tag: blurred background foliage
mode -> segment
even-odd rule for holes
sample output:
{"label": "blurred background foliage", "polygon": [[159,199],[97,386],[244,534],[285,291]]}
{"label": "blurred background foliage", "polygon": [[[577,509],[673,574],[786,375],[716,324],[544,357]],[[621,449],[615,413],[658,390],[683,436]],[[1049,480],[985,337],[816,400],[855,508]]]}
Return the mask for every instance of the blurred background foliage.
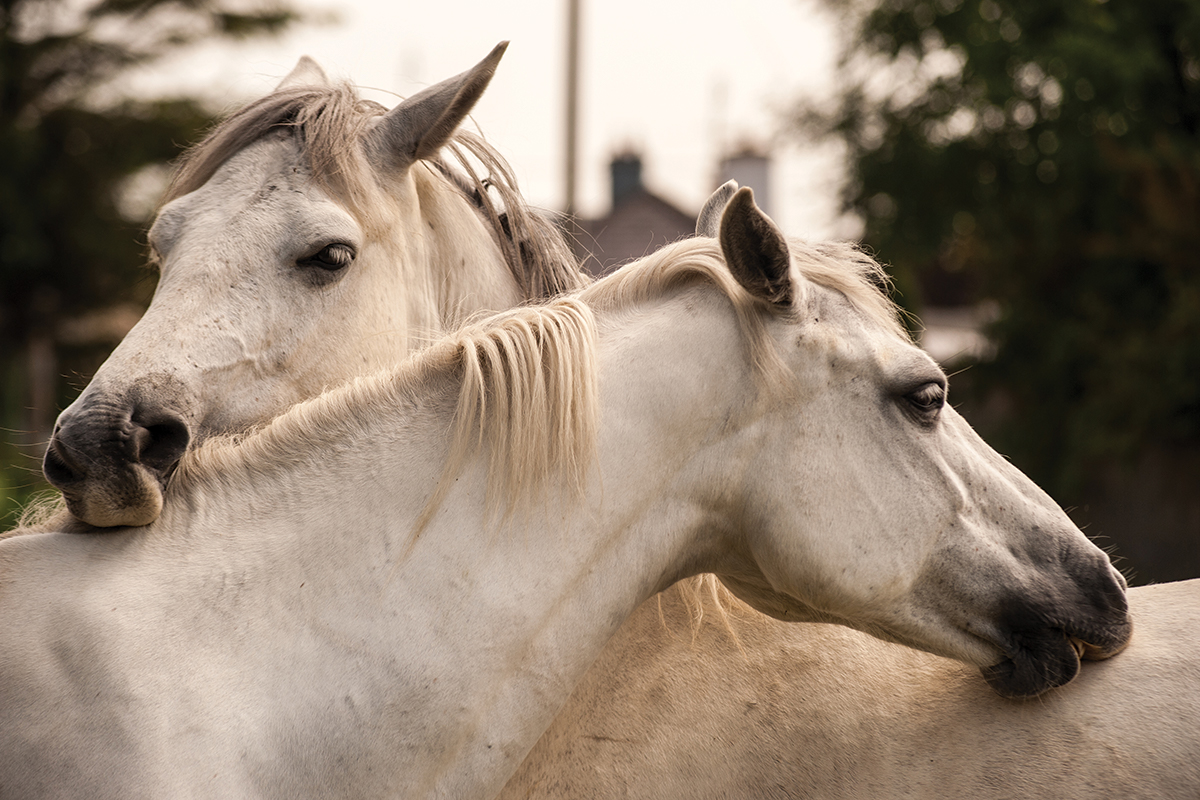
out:
{"label": "blurred background foliage", "polygon": [[1115,544],[1139,582],[1200,575],[1200,319],[1200,0],[886,0],[864,6],[834,3],[855,33],[843,60],[843,82],[833,103],[801,109],[797,120],[804,133],[840,138],[848,149],[850,176],[843,202],[865,220],[865,241],[893,269],[901,301],[917,313],[931,306],[985,305],[995,352],[955,378],[952,397],[987,438],[1060,501],[1103,543]]}
{"label": "blurred background foliage", "polygon": [[110,87],[131,70],[151,65],[196,43],[216,38],[237,39],[277,34],[301,19],[299,13],[273,0],[107,0],[91,4],[53,0],[0,0],[0,344],[0,525],[11,526],[14,510],[40,484],[40,444],[46,440],[56,410],[70,401],[148,300],[155,281],[145,270],[144,231],[151,202],[136,202],[140,182],[156,188],[155,176],[211,121],[214,111],[195,98],[140,100],[115,94]]}

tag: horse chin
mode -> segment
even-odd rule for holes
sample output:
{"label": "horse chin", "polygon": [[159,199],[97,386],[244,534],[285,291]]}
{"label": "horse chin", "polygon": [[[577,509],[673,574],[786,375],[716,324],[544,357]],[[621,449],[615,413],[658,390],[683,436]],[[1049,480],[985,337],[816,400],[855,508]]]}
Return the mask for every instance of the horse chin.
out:
{"label": "horse chin", "polygon": [[96,486],[91,480],[80,486],[62,490],[70,514],[88,525],[101,528],[143,526],[154,522],[160,515],[163,505],[162,485],[156,475],[140,464],[133,464],[111,479],[103,486]]}

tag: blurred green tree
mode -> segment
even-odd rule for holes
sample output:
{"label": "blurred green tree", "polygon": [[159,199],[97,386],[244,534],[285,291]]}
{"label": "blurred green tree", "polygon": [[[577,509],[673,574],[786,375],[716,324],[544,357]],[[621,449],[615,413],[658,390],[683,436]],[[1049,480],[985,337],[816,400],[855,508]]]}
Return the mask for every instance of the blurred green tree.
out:
{"label": "blurred green tree", "polygon": [[1135,459],[1153,447],[1200,446],[1200,31],[1200,0],[885,0],[841,9],[855,33],[842,62],[844,80],[835,100],[823,107],[810,105],[798,115],[804,131],[839,137],[848,148],[851,177],[843,201],[865,220],[865,240],[892,264],[905,303],[919,312],[922,305],[993,302],[1000,313],[991,330],[996,356],[972,369],[968,384],[988,399],[998,422],[989,434],[1018,464],[1060,499],[1076,494],[1104,463]]}
{"label": "blurred green tree", "polygon": [[[100,312],[129,299],[133,285],[144,302],[151,291],[153,280],[143,272],[142,218],[121,205],[130,179],[172,159],[213,117],[198,98],[142,99],[121,96],[112,86],[133,69],[151,65],[202,41],[240,39],[279,33],[302,17],[279,0],[105,0],[87,5],[59,0],[0,0],[0,464],[19,466],[0,471],[0,523],[5,523],[15,486],[29,485],[37,451],[21,450],[43,436],[68,388],[60,376],[67,371],[87,372],[96,362],[83,321],[104,324]],[[101,341],[100,350],[111,348],[112,341]]]}

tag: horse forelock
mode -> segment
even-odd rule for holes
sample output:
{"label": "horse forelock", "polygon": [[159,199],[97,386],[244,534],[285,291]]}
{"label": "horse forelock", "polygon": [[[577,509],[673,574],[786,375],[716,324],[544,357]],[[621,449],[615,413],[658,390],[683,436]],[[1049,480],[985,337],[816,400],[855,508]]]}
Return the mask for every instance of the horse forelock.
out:
{"label": "horse forelock", "polygon": [[344,199],[354,213],[369,216],[373,183],[365,158],[358,145],[371,121],[387,112],[383,106],[361,98],[351,84],[340,83],[327,87],[307,86],[282,89],[249,103],[216,125],[205,137],[181,157],[163,204],[200,188],[234,155],[275,132],[286,131],[296,135],[306,157],[313,179]]}
{"label": "horse forelock", "polygon": [[792,383],[790,370],[781,358],[766,328],[767,311],[764,306],[740,287],[727,268],[717,240],[705,237],[682,240],[665,246],[648,256],[630,263],[583,290],[579,296],[596,307],[618,309],[629,308],[640,302],[660,296],[669,289],[696,281],[712,284],[731,302],[747,345],[756,378],[766,398],[783,397]]}
{"label": "horse forelock", "polygon": [[[379,216],[385,203],[381,187],[360,145],[372,122],[388,112],[382,105],[361,98],[353,86],[345,82],[328,87],[297,87],[280,90],[252,102],[229,116],[181,158],[163,204],[202,187],[233,155],[278,130],[294,132],[304,151],[313,180],[342,200],[366,228],[382,232],[388,223]],[[479,135],[461,128],[431,164],[444,179],[442,186],[458,193],[482,218],[492,234],[524,299],[545,299],[582,286],[586,280],[562,231],[550,220],[531,208],[521,195],[511,169],[501,155]],[[447,161],[447,152],[457,161],[457,168]],[[483,169],[482,175],[471,162],[472,157]]]}
{"label": "horse forelock", "polygon": [[829,242],[811,243],[801,240],[789,240],[789,249],[803,276],[818,285],[840,292],[862,313],[889,332],[907,341],[912,338],[901,321],[904,311],[888,297],[892,284],[884,267],[853,242]]}

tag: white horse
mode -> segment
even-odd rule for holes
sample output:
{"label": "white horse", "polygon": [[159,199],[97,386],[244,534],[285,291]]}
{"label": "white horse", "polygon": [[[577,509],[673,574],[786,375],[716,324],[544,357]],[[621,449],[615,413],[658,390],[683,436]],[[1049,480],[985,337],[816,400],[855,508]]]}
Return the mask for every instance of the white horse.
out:
{"label": "white horse", "polygon": [[621,622],[651,595],[687,575],[713,571],[756,608],[793,621],[836,621],[981,667],[993,687],[1007,695],[1037,694],[1072,679],[1084,655],[1102,659],[1120,650],[1130,635],[1122,582],[1107,560],[1044,494],[982,442],[945,402],[945,376],[903,333],[888,303],[869,281],[871,264],[788,246],[743,191],[724,213],[721,241],[698,239],[671,246],[566,300],[514,311],[443,341],[404,366],[303,403],[239,442],[214,441],[183,457],[156,523],[102,534],[19,535],[0,542],[0,787],[5,797],[491,797],[502,787]]}
{"label": "white horse", "polygon": [[[501,794],[500,800],[548,798],[761,798],[802,797],[820,800],[885,797],[930,799],[1040,797],[1082,800],[1105,797],[1157,799],[1200,796],[1200,600],[1200,581],[1130,589],[1129,599],[1137,633],[1121,657],[1088,669],[1071,685],[1027,703],[997,698],[962,664],[891,644],[838,625],[788,625],[757,613],[719,589],[682,584],[639,608],[617,633]],[[729,184],[718,190],[699,217],[697,235],[715,237],[721,209],[737,187]]]}
{"label": "white horse", "polygon": [[1136,634],[1118,658],[1087,666],[1071,684],[1029,701],[998,698],[969,667],[833,625],[791,625],[770,619],[734,601],[730,629],[709,616],[699,625],[676,591],[661,594],[661,607],[645,603],[619,630],[500,795],[500,800],[586,798],[590,800],[739,799],[864,800],[878,798],[922,800],[1006,800],[1022,798],[1157,800],[1200,797],[1200,580],[1132,588],[1127,592]]}
{"label": "white horse", "polygon": [[457,129],[489,82],[506,45],[501,44],[475,68],[413,96],[390,111],[360,99],[349,85],[331,84],[315,62],[305,58],[274,92],[236,112],[190,153],[177,175],[148,237],[161,276],[152,305],[78,398],[59,418],[43,467],[76,518],[95,526],[146,524],[158,515],[164,485],[186,447],[214,433],[242,431],[333,385],[388,365],[479,310],[500,310],[583,285],[574,257],[553,224],[528,210],[504,161],[478,137]]}

